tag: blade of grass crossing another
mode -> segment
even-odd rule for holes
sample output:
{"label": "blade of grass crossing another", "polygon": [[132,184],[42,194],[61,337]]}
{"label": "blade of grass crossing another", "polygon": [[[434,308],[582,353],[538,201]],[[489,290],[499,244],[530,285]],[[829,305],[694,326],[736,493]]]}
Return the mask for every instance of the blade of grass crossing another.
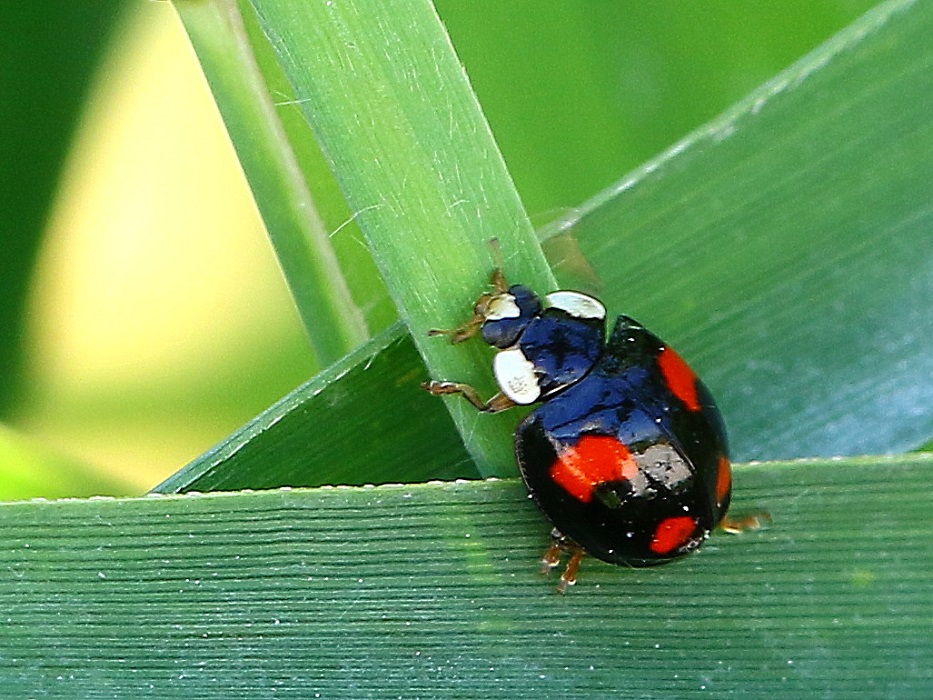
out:
{"label": "blade of grass crossing another", "polygon": [[269,90],[274,64],[260,64],[250,43],[236,0],[208,0],[194,3],[182,0],[175,4],[207,78],[266,226],[267,231],[320,365],[327,367],[365,339],[367,334],[361,313],[351,297],[309,190],[288,133],[279,118]]}
{"label": "blade of grass crossing another", "polygon": [[[553,289],[554,281],[495,143],[448,38],[431,4],[423,0],[355,0],[337,3],[296,3],[290,0],[251,0],[261,27],[271,43],[305,115],[324,150],[391,293],[433,377],[474,383],[485,395],[494,392],[487,372],[488,356],[477,343],[452,349],[441,340],[426,338],[428,328],[459,326],[469,314],[473,300],[485,289],[493,262],[488,240],[499,237],[510,276],[541,289]],[[456,423],[482,474],[514,474],[509,437],[516,418],[510,416],[487,418],[480,427],[476,413],[459,399],[446,399]]]}

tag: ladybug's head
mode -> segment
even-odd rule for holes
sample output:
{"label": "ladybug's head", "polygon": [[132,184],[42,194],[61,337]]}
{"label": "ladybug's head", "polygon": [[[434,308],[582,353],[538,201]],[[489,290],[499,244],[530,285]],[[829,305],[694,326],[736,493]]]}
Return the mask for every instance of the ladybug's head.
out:
{"label": "ladybug's head", "polygon": [[501,292],[485,294],[478,299],[474,307],[475,317],[483,319],[481,329],[482,337],[489,345],[501,349],[510,347],[515,344],[529,323],[541,314],[542,308],[540,300],[529,288],[522,285],[513,285]]}

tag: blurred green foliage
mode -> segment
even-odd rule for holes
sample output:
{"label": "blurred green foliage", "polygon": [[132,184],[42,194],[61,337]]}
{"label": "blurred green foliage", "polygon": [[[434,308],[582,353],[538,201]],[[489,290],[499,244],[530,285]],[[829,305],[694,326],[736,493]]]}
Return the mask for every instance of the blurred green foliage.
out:
{"label": "blurred green foliage", "polygon": [[568,3],[559,0],[463,3],[455,0],[439,0],[436,4],[488,118],[531,217],[540,225],[549,221],[565,207],[574,207],[713,117],[875,5],[871,0],[791,0],[779,3],[754,2],[737,5],[729,0],[684,3],[676,0]]}
{"label": "blurred green foliage", "polygon": [[0,281],[0,420],[7,418],[20,388],[23,318],[29,282],[57,182],[85,98],[99,61],[127,4],[122,0],[102,0],[92,3],[76,3],[65,0],[51,0],[40,2],[0,2],[0,153]]}

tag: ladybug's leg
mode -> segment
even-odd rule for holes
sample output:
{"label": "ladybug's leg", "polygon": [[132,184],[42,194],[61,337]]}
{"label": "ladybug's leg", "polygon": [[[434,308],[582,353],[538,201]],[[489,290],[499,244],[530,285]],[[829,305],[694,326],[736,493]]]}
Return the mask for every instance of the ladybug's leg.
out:
{"label": "ladybug's leg", "polygon": [[545,552],[542,558],[542,564],[541,573],[546,574],[548,573],[559,564],[563,553],[563,547],[559,542],[555,541]]}
{"label": "ladybug's leg", "polygon": [[739,534],[746,530],[762,528],[765,523],[772,522],[771,514],[762,510],[736,516],[724,516],[717,526],[722,531],[732,534]]}
{"label": "ladybug's leg", "polygon": [[449,329],[432,329],[428,331],[428,336],[446,335],[450,336],[450,344],[457,344],[466,340],[474,336],[480,329],[486,318],[481,312],[477,311],[471,319],[465,323],[455,328]]}
{"label": "ladybug's leg", "polygon": [[576,580],[577,571],[585,553],[581,547],[575,545],[571,548],[572,553],[563,573],[562,573],[560,581],[557,587],[558,592],[562,594],[566,593],[567,588],[575,584]]}
{"label": "ladybug's leg", "polygon": [[477,392],[472,386],[462,383],[432,380],[422,383],[422,388],[435,396],[451,394],[460,394],[478,410],[487,413],[497,413],[515,406],[515,403],[501,392],[496,394],[487,401],[483,401]]}
{"label": "ladybug's leg", "polygon": [[567,588],[575,584],[577,571],[585,553],[583,548],[562,535],[558,530],[554,529],[552,533],[553,543],[546,551],[542,559],[542,573],[547,573],[558,565],[564,552],[570,553],[570,557],[561,576],[557,591],[562,594],[566,593]]}

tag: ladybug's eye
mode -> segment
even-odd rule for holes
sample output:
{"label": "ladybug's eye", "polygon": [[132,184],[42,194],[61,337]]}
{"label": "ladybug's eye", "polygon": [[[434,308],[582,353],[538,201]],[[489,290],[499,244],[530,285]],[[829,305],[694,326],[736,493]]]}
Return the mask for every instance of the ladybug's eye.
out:
{"label": "ladybug's eye", "polygon": [[486,296],[482,310],[477,306],[476,315],[483,319],[482,332],[484,340],[489,344],[500,349],[508,348],[517,342],[524,331],[533,320],[540,315],[541,305],[537,296],[529,289],[521,285],[513,285],[506,291]]}

